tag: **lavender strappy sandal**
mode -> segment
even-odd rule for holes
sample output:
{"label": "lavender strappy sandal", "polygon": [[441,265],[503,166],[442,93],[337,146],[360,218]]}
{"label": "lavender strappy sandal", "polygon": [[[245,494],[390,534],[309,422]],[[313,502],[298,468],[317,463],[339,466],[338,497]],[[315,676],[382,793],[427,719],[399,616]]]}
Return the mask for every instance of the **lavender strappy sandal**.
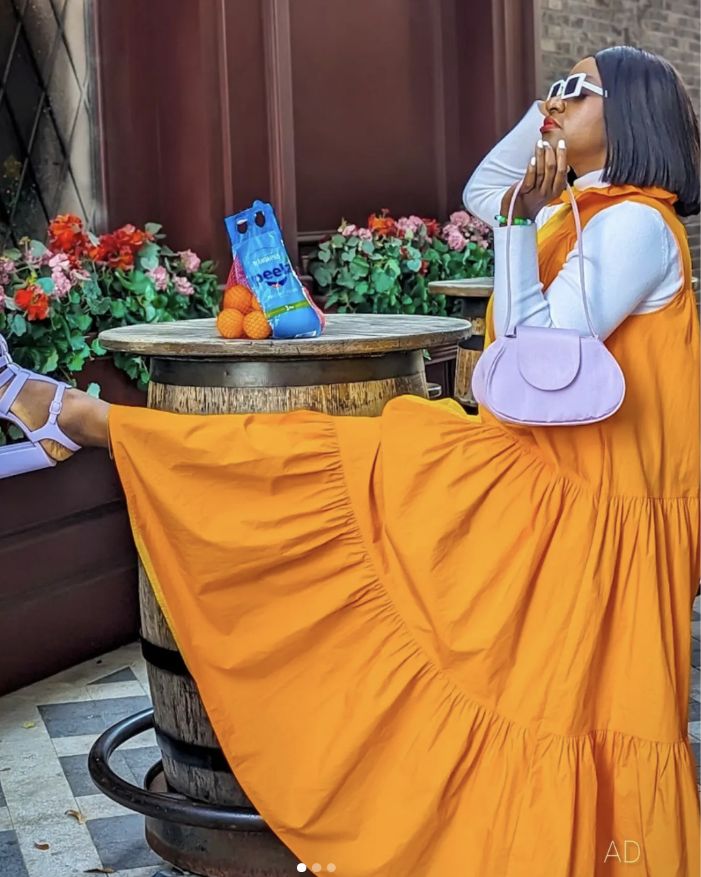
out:
{"label": "lavender strappy sandal", "polygon": [[[45,452],[39,443],[44,440],[54,440],[75,453],[82,448],[66,436],[57,423],[63,404],[63,397],[68,385],[43,375],[38,374],[19,367],[11,358],[6,340],[0,333],[0,388],[6,388],[0,399],[0,418],[12,423],[23,431],[29,441],[0,447],[0,479],[55,466],[57,462]],[[9,410],[29,378],[56,385],[56,392],[49,408],[49,416],[45,426],[33,431]]]}

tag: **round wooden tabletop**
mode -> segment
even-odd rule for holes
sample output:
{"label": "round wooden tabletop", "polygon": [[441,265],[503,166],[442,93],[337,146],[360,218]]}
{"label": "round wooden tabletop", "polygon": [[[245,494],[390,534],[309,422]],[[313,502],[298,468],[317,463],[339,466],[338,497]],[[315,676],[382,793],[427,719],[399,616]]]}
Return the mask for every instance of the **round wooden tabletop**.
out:
{"label": "round wooden tabletop", "polygon": [[437,281],[431,281],[428,285],[429,293],[433,295],[445,295],[449,297],[466,298],[489,298],[493,291],[493,277],[482,277],[470,279]]}
{"label": "round wooden tabletop", "polygon": [[220,337],[213,318],[133,325],[103,331],[98,337],[107,350],[157,357],[266,358],[380,355],[387,352],[418,350],[458,341],[471,334],[471,323],[463,319],[431,316],[360,314],[346,315],[328,314],[325,332],[317,338],[251,340],[245,339],[230,340]]}

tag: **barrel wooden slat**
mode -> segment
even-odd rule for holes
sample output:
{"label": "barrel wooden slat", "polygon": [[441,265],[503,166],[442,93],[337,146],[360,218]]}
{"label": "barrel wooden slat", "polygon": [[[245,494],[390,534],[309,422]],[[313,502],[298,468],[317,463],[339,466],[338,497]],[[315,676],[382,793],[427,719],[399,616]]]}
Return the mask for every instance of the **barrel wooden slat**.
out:
{"label": "barrel wooden slat", "polygon": [[456,361],[455,384],[455,397],[461,404],[472,407],[477,407],[477,403],[472,390],[472,379],[476,365],[481,355],[481,351],[469,350],[458,347]]}
{"label": "barrel wooden slat", "polygon": [[[219,744],[205,711],[194,680],[188,677],[180,676],[147,662],[147,670],[157,728],[174,738],[205,747],[219,748]],[[246,807],[253,807],[231,770],[217,771],[195,767],[162,752],[164,772],[171,788],[197,800]],[[147,641],[178,655],[178,648],[156,599],[144,569],[139,567],[139,591],[142,635]]]}
{"label": "barrel wooden slat", "polygon": [[244,413],[289,411],[295,408],[305,408],[335,415],[353,414],[359,416],[378,416],[389,399],[402,394],[429,396],[424,371],[413,376],[355,384],[339,384],[311,387],[244,389],[191,387],[186,394],[180,386],[150,383],[148,397],[149,407],[180,413]]}
{"label": "barrel wooden slat", "polygon": [[[395,317],[391,319],[329,315],[330,337],[296,342],[253,342],[233,344],[216,338],[213,321],[189,321],[162,326],[132,327],[101,333],[100,340],[109,349],[151,355],[151,380],[148,393],[148,407],[174,412],[206,414],[283,412],[303,408],[339,415],[378,416],[389,399],[406,394],[429,397],[421,350],[469,336],[470,324],[462,320],[442,318]],[[142,567],[140,571],[141,624],[158,739],[162,752],[165,779],[171,788],[195,800],[254,808],[226,763],[214,770],[191,763],[209,752],[224,759],[192,678],[183,666],[177,647]],[[270,834],[269,862],[278,861],[280,841]],[[243,832],[231,841],[241,847],[254,842]],[[208,871],[203,854],[202,874],[221,874],[221,870]],[[294,385],[276,384],[283,377]],[[273,866],[265,874],[279,874]],[[349,380],[337,379],[347,371]],[[250,385],[260,378],[261,386]]]}

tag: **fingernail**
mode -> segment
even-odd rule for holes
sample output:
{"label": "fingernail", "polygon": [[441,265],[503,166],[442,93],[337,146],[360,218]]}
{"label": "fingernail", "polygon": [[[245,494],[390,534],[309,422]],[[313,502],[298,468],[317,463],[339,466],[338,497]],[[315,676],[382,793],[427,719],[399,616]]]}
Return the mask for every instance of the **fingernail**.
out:
{"label": "fingernail", "polygon": [[544,144],[544,141],[541,139],[539,139],[537,143],[537,147],[539,148],[543,148]]}
{"label": "fingernail", "polygon": [[531,166],[535,166],[536,164],[536,160],[535,156],[531,158],[530,163]]}
{"label": "fingernail", "polygon": [[560,149],[564,149],[566,148],[566,144],[564,140],[560,139],[558,143],[558,148]]}
{"label": "fingernail", "polygon": [[543,146],[548,148],[550,149],[552,148],[550,143],[547,141],[543,141]]}

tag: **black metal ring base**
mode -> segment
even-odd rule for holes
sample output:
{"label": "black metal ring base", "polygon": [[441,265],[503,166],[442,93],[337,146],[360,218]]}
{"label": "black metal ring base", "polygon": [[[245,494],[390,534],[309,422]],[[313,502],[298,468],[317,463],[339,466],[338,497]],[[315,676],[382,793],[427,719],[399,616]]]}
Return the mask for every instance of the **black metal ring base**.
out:
{"label": "black metal ring base", "polygon": [[270,828],[257,811],[251,808],[244,808],[193,801],[176,793],[164,793],[148,791],[151,781],[161,768],[160,761],[150,769],[145,780],[145,788],[136,787],[120,777],[111,769],[109,762],[116,749],[130,739],[154,727],[154,710],[150,708],[118,722],[102,734],[93,745],[88,756],[88,766],[91,777],[103,793],[113,800],[131,810],[156,819],[207,829],[213,829],[270,832]]}
{"label": "black metal ring base", "polygon": [[154,383],[195,387],[263,388],[316,386],[408,377],[424,374],[422,350],[408,351],[390,351],[381,355],[320,359],[274,359],[254,361],[241,360],[237,361],[177,358],[152,357],[150,363],[150,378]]}

